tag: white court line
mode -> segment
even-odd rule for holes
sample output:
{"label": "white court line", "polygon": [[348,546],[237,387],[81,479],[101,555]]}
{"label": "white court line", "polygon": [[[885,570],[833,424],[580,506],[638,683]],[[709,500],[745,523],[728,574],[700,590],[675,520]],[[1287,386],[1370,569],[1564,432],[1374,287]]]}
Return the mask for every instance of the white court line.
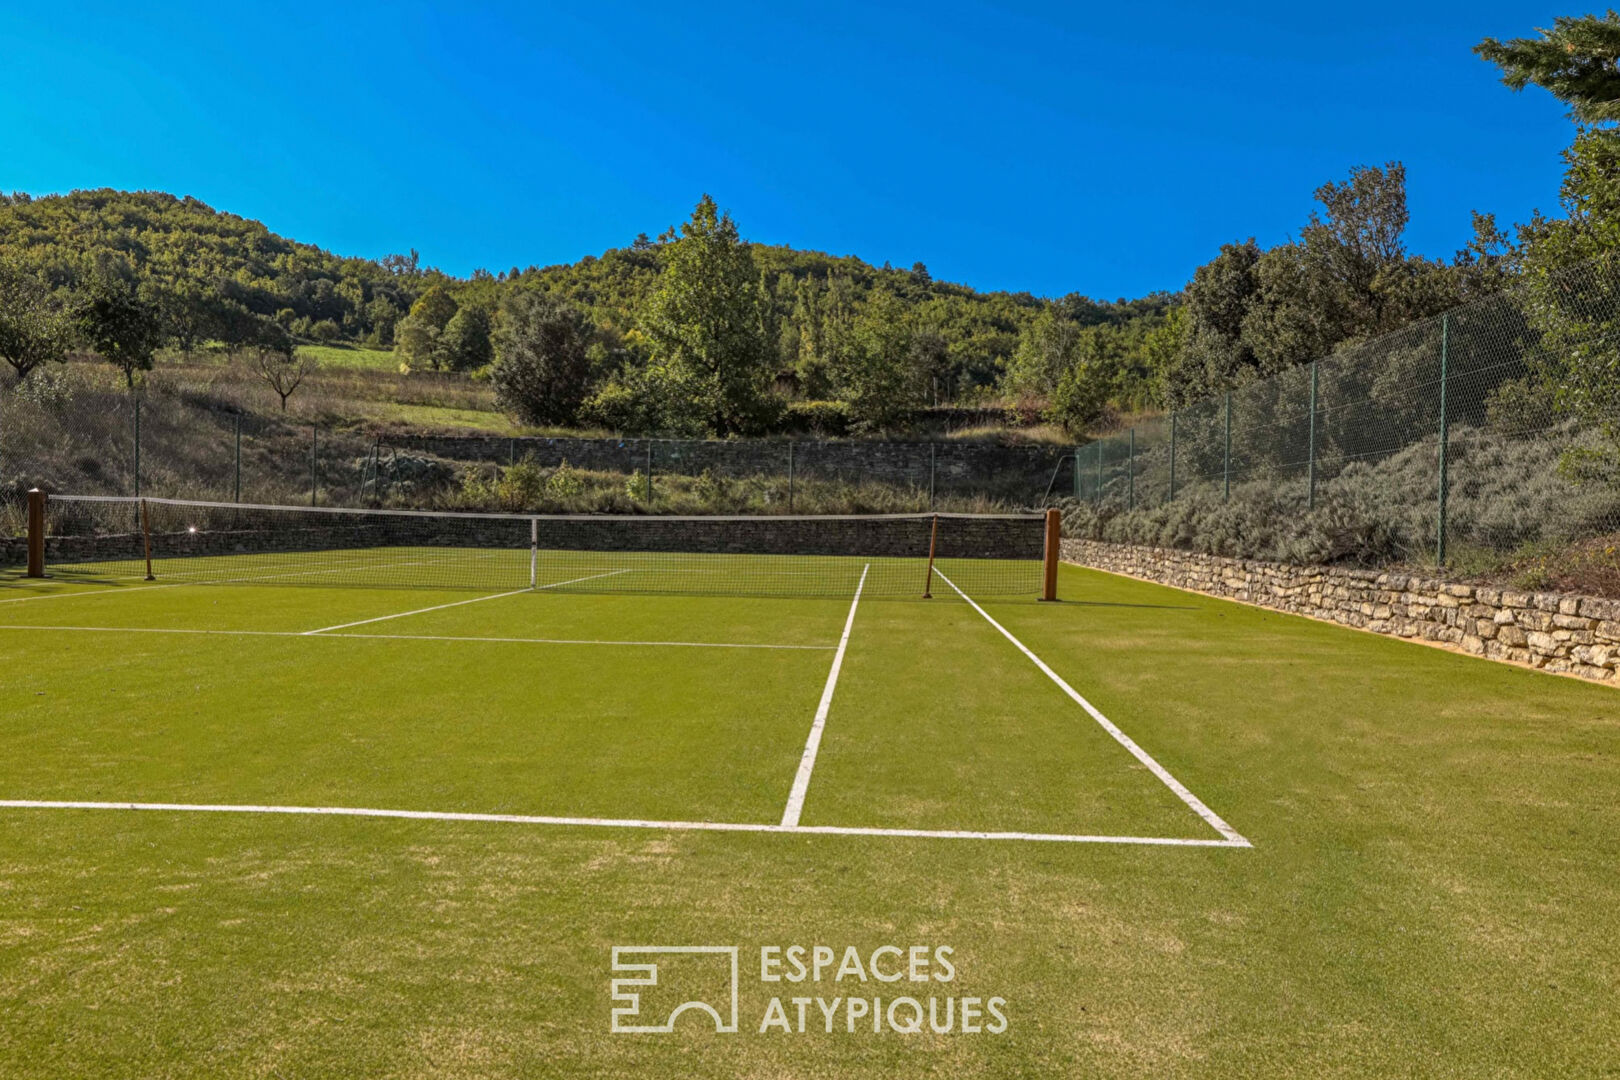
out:
{"label": "white court line", "polygon": [[[231,578],[197,578],[105,591],[88,589],[81,591],[5,599],[0,604],[36,600],[108,595],[122,595],[135,592],[205,584],[226,585],[282,579],[292,577],[348,572],[375,568],[379,564],[363,561],[356,562],[329,569],[296,571]],[[402,566],[426,565],[441,560],[415,560],[408,562],[386,564],[387,569]],[[136,575],[121,575],[101,580],[122,581],[146,581],[144,577]]]}
{"label": "white court line", "polygon": [[1246,847],[1253,846],[1247,840],[1197,797],[1051,668],[942,573],[936,566],[934,572],[1009,641],[1027,657],[1062,690],[1088,713],[1094,720],[1208,824],[1223,836],[1230,845]]}
{"label": "white court line", "polygon": [[385,640],[412,640],[533,644],[668,647],[810,651],[832,651],[837,647],[828,645],[675,641],[534,638],[422,635],[398,635],[333,633],[324,636],[332,638],[347,638]]}
{"label": "white court line", "polygon": [[782,818],[781,827],[790,828],[798,826],[811,777],[839,675],[869,567],[869,562],[863,568],[833,660]]}
{"label": "white court line", "polygon": [[304,632],[306,636],[325,634],[330,632],[454,607],[483,601],[508,597],[524,593],[556,588],[584,581],[631,572],[627,569],[619,569],[553,583],[536,588],[528,587],[507,592],[477,597],[395,614],[381,616]]}
{"label": "white court line", "polygon": [[[506,637],[351,633],[325,633],[317,635],[325,639],[339,639],[466,642],[483,643],[666,647],[824,651],[833,651],[837,646],[829,645],[593,639],[566,639]],[[162,628],[0,624],[0,630],[55,631],[121,633],[174,634],[209,636],[306,637],[310,632],[230,629]]]}
{"label": "white court line", "polygon": [[526,587],[502,593],[486,595],[404,612],[396,613],[303,632],[303,636],[309,636],[325,634],[333,631],[430,612],[483,601],[513,596],[534,591]]}
{"label": "white court line", "polygon": [[329,816],[538,825],[779,834],[985,840],[1223,848],[1252,846],[1240,837],[1236,839],[1181,838],[864,827],[775,825],[766,823],[742,823],[624,819],[359,808],[258,805],[64,801],[58,800],[0,800],[0,809],[112,810]]}
{"label": "white court line", "polygon": [[[30,601],[130,594],[143,591],[152,591],[192,584],[191,582],[176,582],[163,584],[140,586],[109,590],[87,590],[71,592],[63,592],[32,596],[3,599],[0,603],[12,603]],[[137,580],[132,578],[127,580]]]}
{"label": "white court line", "polygon": [[605,572],[592,574],[560,582],[556,582],[536,587],[535,591],[544,591],[548,589],[560,588],[564,586],[584,581],[626,573],[634,572],[641,568],[629,567],[610,570]]}

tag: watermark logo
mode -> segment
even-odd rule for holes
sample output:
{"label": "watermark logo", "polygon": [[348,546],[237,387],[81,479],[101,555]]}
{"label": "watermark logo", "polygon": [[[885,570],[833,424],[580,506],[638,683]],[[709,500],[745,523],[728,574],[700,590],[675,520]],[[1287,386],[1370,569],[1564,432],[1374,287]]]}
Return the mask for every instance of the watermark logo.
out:
{"label": "watermark logo", "polygon": [[690,1010],[709,1015],[717,1033],[735,1033],[738,1029],[738,946],[615,946],[612,951],[612,972],[629,974],[611,979],[612,1013],[612,1033],[660,1034],[673,1032],[680,1016]]}
{"label": "watermark logo", "polygon": [[[757,991],[749,998],[749,1029],[758,1034],[801,1034],[807,1031],[909,1035],[928,1032],[938,1035],[1000,1035],[1008,1029],[1007,1001],[1001,996],[955,993],[958,968],[951,946],[887,945],[870,948],[792,945],[761,945],[757,951]],[[691,1011],[687,1027],[732,1034],[740,1031],[740,946],[687,945],[679,946],[615,946],[612,951],[612,1033],[665,1034],[673,1032],[680,1017]]]}

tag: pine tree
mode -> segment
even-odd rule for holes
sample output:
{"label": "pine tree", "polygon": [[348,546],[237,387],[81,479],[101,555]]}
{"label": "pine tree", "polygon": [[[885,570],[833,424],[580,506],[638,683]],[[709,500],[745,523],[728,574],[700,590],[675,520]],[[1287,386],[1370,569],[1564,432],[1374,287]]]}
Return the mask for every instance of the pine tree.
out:
{"label": "pine tree", "polygon": [[1538,28],[1540,38],[1484,39],[1473,51],[1502,69],[1504,83],[1518,92],[1532,83],[1545,89],[1570,107],[1571,118],[1583,123],[1596,124],[1620,121],[1620,16],[1611,10],[1602,16],[1592,15],[1556,17],[1552,30]]}

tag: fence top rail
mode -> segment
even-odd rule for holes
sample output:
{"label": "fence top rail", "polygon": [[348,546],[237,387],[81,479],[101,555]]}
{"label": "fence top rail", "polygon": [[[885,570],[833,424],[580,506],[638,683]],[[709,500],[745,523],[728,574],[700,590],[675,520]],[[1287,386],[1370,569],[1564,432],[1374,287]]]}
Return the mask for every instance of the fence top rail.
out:
{"label": "fence top rail", "polygon": [[919,512],[863,515],[763,515],[553,514],[435,511],[244,503],[124,496],[50,494],[47,499],[52,502],[93,503],[131,505],[141,503],[214,510],[287,511],[302,515],[312,514],[382,516],[413,518],[525,521],[676,522],[751,522],[767,519],[772,521],[905,520],[924,520],[935,518],[962,520],[1007,520],[1038,521],[1046,519],[1044,512],[989,514]]}
{"label": "fence top rail", "polygon": [[452,443],[534,443],[571,442],[616,443],[623,447],[651,444],[750,447],[782,447],[812,444],[856,447],[877,445],[915,447],[948,447],[993,449],[998,451],[1019,450],[1065,455],[1089,443],[1004,443],[964,439],[905,440],[828,437],[733,439],[684,438],[661,436],[630,436],[577,434],[555,435],[440,434],[429,432],[392,433],[376,432],[367,434],[368,438],[378,438],[384,443],[402,444],[417,441]]}

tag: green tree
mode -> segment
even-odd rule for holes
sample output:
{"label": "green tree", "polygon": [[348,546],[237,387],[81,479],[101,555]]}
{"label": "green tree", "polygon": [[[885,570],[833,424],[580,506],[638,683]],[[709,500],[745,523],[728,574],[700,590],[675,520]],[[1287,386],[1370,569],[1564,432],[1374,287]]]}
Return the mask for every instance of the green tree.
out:
{"label": "green tree", "polygon": [[524,289],[509,294],[501,307],[494,336],[495,359],[491,377],[499,407],[526,424],[572,424],[578,419],[580,407],[588,392],[591,370],[588,348],[591,328],[585,316],[564,301],[545,293]]}
{"label": "green tree", "polygon": [[1620,131],[1596,128],[1579,133],[1571,147],[1563,153],[1566,170],[1559,194],[1563,218],[1549,218],[1538,212],[1529,223],[1519,228],[1527,269],[1544,273],[1620,250]]}
{"label": "green tree", "polygon": [[887,429],[906,419],[922,402],[922,385],[916,365],[917,354],[913,347],[913,330],[904,305],[896,295],[885,290],[872,293],[854,321],[852,347],[844,354],[836,371],[838,396],[847,403],[850,418],[857,431],[875,431]]}
{"label": "green tree", "polygon": [[394,344],[396,327],[402,316],[399,308],[388,297],[377,297],[368,303],[366,309],[366,320],[371,328],[367,337],[372,343],[387,346]]}
{"label": "green tree", "polygon": [[1262,376],[1327,356],[1341,342],[1391,330],[1429,312],[1393,303],[1392,286],[1414,270],[1428,270],[1433,264],[1407,259],[1402,239],[1408,220],[1404,166],[1394,161],[1383,167],[1356,167],[1345,184],[1327,182],[1314,193],[1324,212],[1312,214],[1297,241],[1268,250],[1254,266],[1258,289],[1245,316],[1242,335]]}
{"label": "green tree", "polygon": [[450,366],[448,352],[443,341],[445,328],[459,309],[456,301],[442,285],[434,285],[421,295],[412,306],[408,314],[396,327],[396,354],[404,366],[413,369],[430,368],[434,370],[442,370]]}
{"label": "green tree", "polygon": [[124,269],[104,261],[94,273],[85,303],[81,306],[79,323],[82,334],[100,356],[124,372],[127,384],[133,389],[135,371],[151,370],[154,354],[165,338],[161,311],[157,305],[142,298],[132,278]]}
{"label": "green tree", "polygon": [[1076,345],[1075,360],[1061,375],[1052,393],[1046,416],[1072,434],[1081,435],[1107,415],[1125,353],[1123,339],[1115,327],[1103,325],[1084,328]]}
{"label": "green tree", "polygon": [[1609,314],[1620,309],[1616,252],[1620,250],[1620,134],[1610,128],[1582,131],[1564,155],[1568,167],[1560,192],[1564,218],[1547,218],[1538,212],[1530,223],[1520,227],[1530,326],[1541,338],[1532,353],[1531,389],[1563,416],[1573,416],[1605,433],[1607,444],[1600,463],[1589,459],[1593,455],[1575,455],[1565,461],[1583,475],[1597,468],[1611,483],[1620,473],[1620,345],[1620,321]]}
{"label": "green tree", "polygon": [[1223,245],[1215,259],[1197,269],[1185,292],[1185,337],[1165,387],[1170,404],[1180,406],[1203,398],[1234,384],[1241,373],[1255,369],[1258,362],[1244,335],[1245,318],[1260,289],[1255,270],[1263,252],[1253,238],[1242,242]]}
{"label": "green tree", "polygon": [[465,371],[478,369],[490,363],[492,358],[491,320],[485,308],[472,304],[461,306],[446,324],[441,340],[448,367],[453,370]]}
{"label": "green tree", "polygon": [[1022,331],[1017,349],[1008,364],[1003,386],[1014,394],[1042,398],[1050,396],[1060,380],[1076,362],[1082,329],[1080,324],[1061,313],[1055,305],[1044,309]]}
{"label": "green tree", "polygon": [[675,398],[672,416],[717,435],[754,433],[765,429],[774,417],[777,404],[769,394],[776,361],[772,344],[762,333],[756,265],[729,214],[721,214],[712,198],[705,194],[675,240],[664,247],[662,272],[639,320],[650,345],[649,375]]}
{"label": "green tree", "polygon": [[1570,107],[1570,115],[1580,123],[1599,124],[1620,121],[1620,16],[1611,10],[1602,15],[1556,16],[1552,30],[1538,28],[1539,38],[1516,38],[1505,41],[1486,37],[1473,51],[1502,69],[1502,81],[1517,92],[1532,84],[1542,87]]}
{"label": "green tree", "polygon": [[41,365],[63,361],[75,335],[74,316],[63,294],[53,292],[38,275],[14,260],[2,260],[0,264],[0,357],[10,365],[20,381]]}

